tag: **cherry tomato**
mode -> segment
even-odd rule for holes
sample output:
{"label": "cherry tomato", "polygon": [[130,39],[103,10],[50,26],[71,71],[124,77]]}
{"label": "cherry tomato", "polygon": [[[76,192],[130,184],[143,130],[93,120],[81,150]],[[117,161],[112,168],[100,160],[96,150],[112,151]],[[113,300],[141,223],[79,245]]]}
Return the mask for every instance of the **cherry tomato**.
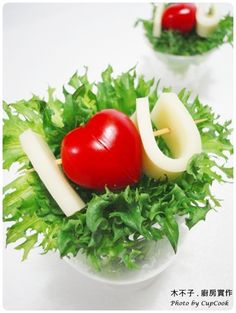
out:
{"label": "cherry tomato", "polygon": [[191,31],[194,27],[196,23],[196,7],[194,4],[182,3],[176,3],[178,4],[173,4],[167,7],[164,12],[162,18],[162,27],[167,30],[171,29],[172,30],[176,30],[183,33],[187,33]]}
{"label": "cherry tomato", "polygon": [[68,178],[77,184],[90,189],[101,190],[106,186],[111,189],[119,189],[138,182],[141,174],[142,163],[141,140],[138,131],[128,116],[114,109],[107,109],[99,112],[92,117],[86,125],[75,129],[70,132],[64,137],[61,147],[61,152],[62,164],[64,172]]}

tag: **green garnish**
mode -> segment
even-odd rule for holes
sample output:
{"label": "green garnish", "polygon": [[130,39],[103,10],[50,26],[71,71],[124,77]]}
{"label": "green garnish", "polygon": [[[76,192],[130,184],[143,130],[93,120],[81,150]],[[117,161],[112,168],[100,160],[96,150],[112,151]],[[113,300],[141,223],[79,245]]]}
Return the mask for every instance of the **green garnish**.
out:
{"label": "green garnish", "polygon": [[[75,73],[68,83],[74,92],[68,92],[64,86],[64,101],[54,97],[52,88],[49,88],[47,100],[34,96],[29,100],[22,100],[12,104],[3,103],[7,117],[4,121],[4,168],[8,170],[14,162],[21,162],[20,176],[4,188],[5,193],[3,219],[10,223],[7,232],[7,244],[20,242],[15,249],[23,249],[23,261],[32,248],[40,246],[44,253],[51,250],[59,252],[61,256],[77,255],[79,251],[86,254],[91,265],[98,270],[115,264],[129,268],[137,268],[146,254],[147,244],[167,237],[175,252],[178,246],[179,228],[177,220],[179,216],[185,217],[186,225],[191,228],[206,217],[209,211],[221,205],[211,191],[211,187],[214,181],[222,183],[233,177],[232,169],[225,165],[233,150],[229,139],[231,132],[231,121],[221,123],[210,107],[201,103],[198,97],[191,101],[189,92],[184,89],[179,93],[179,97],[186,106],[194,119],[206,118],[206,121],[198,125],[203,145],[203,152],[193,157],[190,161],[186,172],[174,181],[159,181],[143,176],[138,184],[121,191],[114,192],[107,190],[103,193],[93,192],[72,184],[75,189],[87,204],[86,208],[70,217],[64,215],[46,189],[35,172],[25,173],[21,171],[31,166],[19,143],[19,136],[25,129],[30,128],[42,135],[48,143],[56,157],[60,158],[60,145],[63,138],[70,130],[87,122],[94,113],[105,108],[116,108],[131,116],[135,109],[136,98],[148,96],[151,108],[155,104],[158,97],[158,84],[153,80],[146,81],[143,76],[137,76],[134,68],[114,78],[112,67],[108,67],[102,74],[102,80],[96,84],[88,82],[87,71],[82,77]],[[164,141],[160,139],[159,146],[168,153]]]}
{"label": "green garnish", "polygon": [[207,38],[203,38],[198,35],[194,29],[189,33],[184,35],[177,31],[167,30],[162,30],[160,38],[153,37],[153,23],[155,8],[153,5],[153,11],[151,19],[146,20],[144,19],[139,19],[136,23],[136,25],[140,23],[142,24],[145,31],[145,35],[155,51],[161,52],[167,54],[187,56],[197,55],[205,53],[226,43],[233,44],[233,17],[229,15],[226,16],[221,19],[215,31]]}

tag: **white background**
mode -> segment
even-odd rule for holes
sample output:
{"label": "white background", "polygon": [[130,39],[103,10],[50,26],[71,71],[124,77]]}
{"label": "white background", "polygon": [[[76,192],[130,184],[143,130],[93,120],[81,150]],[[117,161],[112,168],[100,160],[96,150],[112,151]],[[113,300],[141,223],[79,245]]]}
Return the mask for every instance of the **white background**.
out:
{"label": "white background", "polygon": [[[151,13],[151,6],[147,4],[27,4],[6,4],[4,10],[3,57],[3,99],[9,102],[30,97],[32,93],[45,96],[48,85],[55,87],[60,91],[62,86],[77,69],[82,73],[84,64],[88,66],[90,79],[98,79],[101,71],[109,64],[113,66],[116,73],[127,70],[138,62],[138,72],[143,73],[149,78],[153,76],[162,79],[161,84],[167,86],[173,86],[174,90],[182,86],[191,88],[211,105],[225,119],[231,118],[233,113],[233,97],[232,64],[233,60],[232,47],[228,46],[221,47],[211,57],[208,62],[200,67],[205,73],[198,77],[199,68],[192,69],[187,78],[175,77],[158,62],[150,48],[146,44],[141,27],[133,28],[133,24],[138,17],[149,17]],[[10,246],[4,250],[3,274],[4,308],[9,309],[160,309],[169,308],[170,294],[171,289],[194,288],[197,293],[202,289],[232,289],[233,234],[232,219],[232,184],[215,187],[218,197],[225,200],[218,212],[210,212],[207,217],[207,221],[199,223],[190,233],[174,263],[164,272],[148,288],[136,291],[118,291],[84,277],[53,253],[42,256],[36,248],[25,263],[20,261],[21,253]],[[6,183],[12,178],[12,174],[5,174]],[[229,10],[225,5],[224,10]]]}

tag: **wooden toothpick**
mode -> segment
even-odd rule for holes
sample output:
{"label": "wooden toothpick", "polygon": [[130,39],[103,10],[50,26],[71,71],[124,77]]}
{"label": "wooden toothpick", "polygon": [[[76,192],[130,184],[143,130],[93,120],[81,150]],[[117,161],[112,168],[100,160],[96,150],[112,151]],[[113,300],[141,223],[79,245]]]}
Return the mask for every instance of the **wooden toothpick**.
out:
{"label": "wooden toothpick", "polygon": [[[168,128],[162,128],[164,129],[157,130],[153,132],[153,135],[156,137],[166,134],[170,133],[172,131]],[[206,118],[202,118],[204,119],[199,119],[193,121],[197,124],[198,124],[207,120]],[[62,164],[62,160],[60,159],[58,159],[54,162],[58,165],[61,165]],[[29,169],[27,169],[26,172],[29,173],[33,172],[36,170],[33,168]]]}
{"label": "wooden toothpick", "polygon": [[[170,133],[172,131],[168,128],[164,128],[159,130],[153,132],[153,133],[155,137]],[[200,119],[193,121],[197,124],[205,121],[208,119]]]}
{"label": "wooden toothpick", "polygon": [[[62,163],[62,159],[56,159],[55,162],[57,165],[61,165]],[[26,169],[26,172],[29,173],[33,172],[36,170],[33,168],[29,169]]]}

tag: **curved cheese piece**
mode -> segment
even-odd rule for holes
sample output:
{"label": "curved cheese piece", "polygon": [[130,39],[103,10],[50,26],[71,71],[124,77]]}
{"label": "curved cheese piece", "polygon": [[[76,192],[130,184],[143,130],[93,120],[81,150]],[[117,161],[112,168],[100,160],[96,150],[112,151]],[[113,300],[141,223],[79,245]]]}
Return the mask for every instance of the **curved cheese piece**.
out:
{"label": "curved cheese piece", "polygon": [[154,14],[153,27],[153,36],[156,37],[160,37],[162,28],[162,18],[165,7],[163,3],[161,3],[156,6]]}
{"label": "curved cheese piece", "polygon": [[[143,146],[143,170],[146,175],[158,179],[166,177],[173,178],[185,171],[189,160],[194,154],[201,152],[201,137],[193,119],[176,94],[172,93],[163,93],[160,96],[155,106],[152,111],[150,117],[148,98],[138,98],[136,104],[136,117],[134,114],[133,118],[136,118],[136,124],[140,134]],[[170,129],[170,133],[162,136],[172,153],[173,158],[166,156],[159,148],[153,134],[152,121],[159,129],[168,127]]]}
{"label": "curved cheese piece", "polygon": [[67,216],[71,216],[71,215],[85,207],[85,204],[68,182],[63,173],[56,163],[56,159],[49,147],[42,137],[30,129],[28,129],[20,135],[20,141],[22,148],[28,157],[32,164],[35,170],[46,187],[61,209]]}
{"label": "curved cheese piece", "polygon": [[209,37],[216,28],[218,25],[220,18],[218,11],[215,5],[211,3],[211,6],[207,8],[204,4],[200,4],[197,6],[196,19],[196,31],[198,35],[205,38]]}

